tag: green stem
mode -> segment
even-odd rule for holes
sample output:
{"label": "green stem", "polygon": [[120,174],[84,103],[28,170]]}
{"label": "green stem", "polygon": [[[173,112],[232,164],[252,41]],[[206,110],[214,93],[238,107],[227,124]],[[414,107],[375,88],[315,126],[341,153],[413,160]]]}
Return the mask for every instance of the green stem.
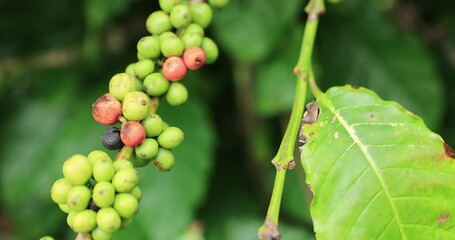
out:
{"label": "green stem", "polygon": [[302,42],[300,54],[297,64],[294,71],[297,77],[296,89],[293,106],[289,122],[278,151],[272,162],[275,166],[277,170],[271,199],[267,213],[266,219],[263,225],[259,229],[258,235],[260,239],[269,240],[277,240],[281,238],[278,228],[278,221],[282,195],[285,179],[287,169],[291,169],[295,166],[294,153],[297,136],[299,131],[305,106],[306,95],[308,78],[312,76],[312,91],[315,85],[314,80],[314,76],[311,69],[311,61],[318,24],[319,15],[324,12],[324,0],[310,0],[306,8],[308,15]]}

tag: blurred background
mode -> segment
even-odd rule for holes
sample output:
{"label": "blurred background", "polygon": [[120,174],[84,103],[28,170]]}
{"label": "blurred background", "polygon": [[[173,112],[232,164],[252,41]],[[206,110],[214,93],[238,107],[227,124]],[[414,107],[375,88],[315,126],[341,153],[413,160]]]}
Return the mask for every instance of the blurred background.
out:
{"label": "blurred background", "polygon": [[[151,166],[140,169],[141,177],[140,185],[144,194],[139,211],[130,227],[117,233],[114,239],[150,239],[154,240],[193,239],[256,239],[257,229],[262,223],[266,213],[274,176],[274,168],[270,163],[276,152],[288,120],[294,94],[295,80],[292,70],[297,60],[306,15],[303,10],[306,0],[277,1],[271,0],[231,0],[231,4],[224,9],[214,11],[214,19],[206,34],[217,42],[221,52],[217,62],[189,75],[182,81],[189,88],[190,100],[184,106],[177,108],[161,104],[158,113],[169,123],[185,130],[185,141],[176,151],[176,165],[170,173],[160,173]],[[159,8],[157,1],[127,0],[94,0],[80,1],[38,0],[24,1],[0,0],[0,235],[0,239],[37,239],[41,236],[51,235],[58,239],[74,239],[76,235],[66,226],[66,216],[50,198],[49,191],[53,182],[61,176],[61,165],[70,155],[78,153],[86,154],[102,147],[100,139],[106,128],[96,123],[91,117],[91,103],[107,91],[110,78],[115,74],[123,71],[128,64],[136,61],[136,42],[146,34],[145,21],[148,15]],[[371,88],[383,98],[396,101],[423,118],[430,129],[441,134],[449,145],[455,144],[455,2],[446,0],[425,1],[373,0],[346,0],[336,4],[327,4],[327,12],[321,19],[315,49],[314,66],[320,86],[324,91],[331,86],[349,84]],[[310,199],[302,169],[297,168],[288,173],[283,199],[280,227],[284,240],[313,238],[308,206]]]}

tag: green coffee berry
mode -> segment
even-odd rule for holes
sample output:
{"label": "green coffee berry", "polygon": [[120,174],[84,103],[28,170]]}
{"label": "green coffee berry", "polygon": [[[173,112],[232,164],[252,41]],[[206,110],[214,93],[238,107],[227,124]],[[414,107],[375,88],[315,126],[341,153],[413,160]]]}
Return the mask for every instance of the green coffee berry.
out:
{"label": "green coffee berry", "polygon": [[182,83],[178,82],[172,82],[166,94],[166,99],[169,104],[173,106],[179,106],[183,104],[187,101],[188,97],[188,91],[184,85]]}
{"label": "green coffee berry", "polygon": [[53,185],[51,189],[51,197],[54,202],[60,205],[61,204],[66,204],[67,200],[67,197],[69,192],[73,186],[66,178],[61,178],[57,180],[56,180]]}
{"label": "green coffee berry", "polygon": [[93,189],[93,193],[92,198],[97,207],[103,208],[111,206],[113,203],[115,195],[115,190],[113,186],[110,182],[104,181],[100,182],[97,182]]}
{"label": "green coffee berry", "polygon": [[76,154],[67,159],[64,163],[62,168],[64,177],[68,180],[68,182],[74,185],[82,185],[84,184],[91,178],[92,174],[92,168],[90,163],[88,159],[84,156],[80,154]]}
{"label": "green coffee berry", "polygon": [[58,205],[61,210],[66,213],[69,213],[71,210],[67,204],[60,204]]}
{"label": "green coffee berry", "polygon": [[165,57],[180,56],[182,55],[185,48],[184,44],[180,38],[176,37],[168,36],[170,37],[160,38],[160,45],[161,51]]}
{"label": "green coffee berry", "polygon": [[162,131],[163,129],[164,123],[161,117],[157,114],[149,114],[149,116],[145,119],[141,121],[141,123],[144,127],[146,132],[146,136],[149,137],[155,137],[159,135]]}
{"label": "green coffee berry", "polygon": [[117,171],[112,180],[112,184],[117,192],[123,193],[128,192],[136,186],[139,180],[139,176],[137,170],[133,168],[124,168]]}
{"label": "green coffee berry", "polygon": [[122,218],[129,218],[133,216],[138,210],[138,201],[136,197],[129,193],[121,193],[116,195],[113,206],[114,208]]}
{"label": "green coffee berry", "polygon": [[120,228],[121,224],[121,219],[119,214],[114,208],[108,207],[110,208],[103,208],[99,210],[96,217],[96,221],[98,228],[99,228],[103,231],[108,233],[112,233],[116,231]]}
{"label": "green coffee berry", "polygon": [[153,163],[154,167],[161,171],[167,171],[171,170],[174,164],[175,159],[173,154],[171,150],[163,148],[160,148],[157,155],[154,159],[152,163]]}
{"label": "green coffee berry", "polygon": [[91,196],[91,192],[89,188],[85,186],[74,186],[69,192],[67,198],[67,204],[71,211],[81,211],[87,208],[89,204]]}
{"label": "green coffee berry", "polygon": [[94,179],[98,182],[107,181],[111,181],[115,173],[115,168],[113,162],[109,159],[104,158],[102,159],[98,159],[94,161],[93,166],[93,175]]}
{"label": "green coffee berry", "polygon": [[204,35],[204,30],[200,25],[193,23],[192,23],[186,27],[184,31],[184,34],[194,33],[199,34],[202,38]]}
{"label": "green coffee berry", "polygon": [[175,6],[181,2],[181,0],[159,0],[159,4],[161,9],[165,12],[170,13],[174,6]]}
{"label": "green coffee berry", "polygon": [[75,214],[79,212],[80,211],[70,211],[68,214],[66,219],[68,226],[72,228],[72,224],[74,219]]}
{"label": "green coffee berry", "polygon": [[169,31],[165,32],[159,35],[160,44],[163,40],[164,41],[169,38],[177,38],[177,36],[174,32]]}
{"label": "green coffee berry", "polygon": [[115,170],[118,171],[124,168],[134,168],[133,164],[129,161],[125,160],[118,160],[113,162]]}
{"label": "green coffee berry", "polygon": [[[100,160],[105,160],[112,161],[109,155],[105,152],[101,150],[95,150],[91,152],[90,152],[87,158],[92,165],[97,161]],[[112,130],[114,130],[111,128],[107,128]]]}
{"label": "green coffee berry", "polygon": [[135,153],[132,157],[132,159],[130,161],[133,165],[135,168],[139,168],[147,166],[151,161],[151,159],[146,159],[138,157]]}
{"label": "green coffee berry", "polygon": [[202,40],[201,48],[203,49],[206,54],[206,63],[209,64],[215,62],[218,57],[219,52],[218,48],[216,44],[212,39],[205,37]]}
{"label": "green coffee berry", "polygon": [[140,201],[142,197],[142,192],[140,188],[138,187],[140,186],[137,186],[133,188],[129,193],[133,195],[138,201]]}
{"label": "green coffee berry", "polygon": [[209,4],[208,4],[204,2],[196,2],[198,3],[193,3],[190,6],[192,22],[200,25],[200,26],[204,28],[208,27],[211,22],[212,18],[212,10]]}
{"label": "green coffee berry", "polygon": [[150,105],[150,100],[148,96],[144,93],[140,91],[134,91],[127,94],[124,99],[122,107],[123,116],[129,120],[135,121],[139,121],[144,119],[148,116]]}
{"label": "green coffee berry", "polygon": [[[148,59],[143,56],[138,52],[137,55],[137,59],[139,60]],[[133,75],[137,77],[137,74]]]}
{"label": "green coffee berry", "polygon": [[188,26],[191,22],[191,13],[188,4],[180,4],[173,7],[170,13],[170,19],[172,26],[173,26],[178,29],[181,28]]}
{"label": "green coffee berry", "polygon": [[147,29],[151,34],[158,35],[167,31],[171,31],[172,27],[170,20],[169,14],[163,11],[156,11],[149,15],[149,16],[146,21],[146,27]]}
{"label": "green coffee berry", "polygon": [[159,135],[157,140],[158,140],[159,145],[165,148],[170,149],[174,148],[181,144],[184,138],[184,134],[182,130],[180,128],[174,127],[168,127]]}
{"label": "green coffee berry", "polygon": [[162,73],[153,73],[149,75],[144,79],[143,86],[144,90],[151,96],[153,96],[157,97],[163,95],[168,89],[170,84],[168,80],[164,77]]}
{"label": "green coffee berry", "polygon": [[134,76],[136,75],[134,71],[134,68],[136,63],[132,63],[128,65],[125,70],[125,73],[130,74],[130,75]]}
{"label": "green coffee berry", "polygon": [[135,152],[138,157],[144,159],[151,159],[157,155],[158,151],[158,143],[155,139],[151,138],[146,138],[144,141],[135,148]]}
{"label": "green coffee berry", "polygon": [[134,69],[135,72],[137,77],[141,79],[143,79],[154,71],[155,67],[155,63],[152,60],[148,59],[142,59],[137,62]]}
{"label": "green coffee berry", "polygon": [[193,47],[200,47],[202,44],[202,39],[203,39],[202,35],[193,32],[187,33],[185,31],[185,33],[182,38],[185,48],[186,49]]}
{"label": "green coffee berry", "polygon": [[112,238],[112,234],[108,232],[102,230],[101,228],[97,227],[91,232],[91,233],[93,240],[111,240]]}
{"label": "green coffee berry", "polygon": [[44,236],[39,239],[40,240],[55,240],[53,237],[49,236]]}
{"label": "green coffee berry", "polygon": [[230,0],[208,0],[209,3],[212,7],[217,8],[222,8],[228,5],[229,1]]}
{"label": "green coffee berry", "polygon": [[161,53],[160,46],[160,41],[158,37],[156,36],[145,36],[140,39],[137,44],[137,50],[139,54],[145,58],[150,59],[159,57]]}
{"label": "green coffee berry", "polygon": [[134,76],[127,73],[118,73],[112,77],[109,83],[109,92],[118,100],[122,102],[124,98],[129,92],[138,90],[137,87],[136,79]]}
{"label": "green coffee berry", "polygon": [[72,222],[72,226],[73,231],[80,233],[87,233],[93,230],[96,226],[96,218],[97,214],[95,211],[91,210],[84,210],[76,213],[73,218]]}

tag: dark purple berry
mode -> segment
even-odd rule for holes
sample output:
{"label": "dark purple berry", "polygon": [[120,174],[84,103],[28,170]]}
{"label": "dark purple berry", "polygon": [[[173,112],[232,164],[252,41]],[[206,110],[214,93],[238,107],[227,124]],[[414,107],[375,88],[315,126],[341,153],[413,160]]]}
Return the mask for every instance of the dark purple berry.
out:
{"label": "dark purple berry", "polygon": [[120,137],[120,130],[116,127],[110,127],[112,128],[108,128],[104,135],[103,134],[102,142],[105,148],[110,149],[108,150],[113,150],[121,148],[124,145]]}

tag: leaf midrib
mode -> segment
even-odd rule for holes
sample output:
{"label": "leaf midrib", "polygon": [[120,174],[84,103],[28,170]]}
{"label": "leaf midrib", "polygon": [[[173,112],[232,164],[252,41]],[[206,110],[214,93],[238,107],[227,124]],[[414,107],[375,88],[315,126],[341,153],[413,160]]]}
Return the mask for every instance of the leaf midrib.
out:
{"label": "leaf midrib", "polygon": [[354,142],[359,148],[373,170],[382,186],[386,195],[388,201],[393,211],[394,217],[397,221],[398,226],[400,230],[400,233],[403,239],[407,239],[407,238],[401,225],[401,220],[395,205],[394,204],[389,190],[382,175],[380,173],[372,158],[368,152],[367,148],[362,144],[360,140],[357,136],[354,129],[353,129],[335,108],[331,101],[330,101],[326,95],[322,95],[319,100],[323,102],[332,113],[337,118],[340,123],[347,131]]}

